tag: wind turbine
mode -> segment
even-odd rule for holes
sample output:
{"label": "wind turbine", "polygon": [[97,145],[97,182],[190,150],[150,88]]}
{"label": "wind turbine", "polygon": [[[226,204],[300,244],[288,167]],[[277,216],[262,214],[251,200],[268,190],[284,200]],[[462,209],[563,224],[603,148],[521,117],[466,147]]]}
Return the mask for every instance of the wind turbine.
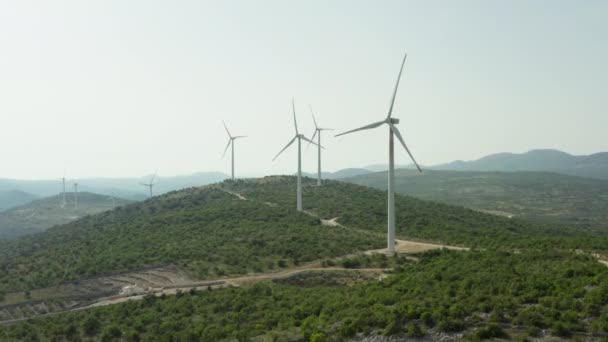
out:
{"label": "wind turbine", "polygon": [[66,198],[66,178],[64,173],[64,177],[60,178],[62,181],[62,202],[60,203],[60,207],[64,209],[67,203]]}
{"label": "wind turbine", "polygon": [[231,150],[232,157],[231,166],[231,179],[233,180],[235,179],[234,164],[234,141],[240,138],[244,138],[248,136],[235,136],[233,137],[230,133],[224,121],[223,124],[227,133],[229,137],[229,140],[223,153],[222,158],[224,157],[228,148],[228,147],[232,147]]}
{"label": "wind turbine", "polygon": [[[311,115],[315,126],[315,130],[313,135],[310,140],[314,140],[315,137],[318,133],[318,140],[317,144],[318,148],[318,169],[317,186],[321,186],[321,132],[325,130],[334,130],[329,128],[324,128],[318,127],[312,108],[312,106],[310,106]],[[310,142],[309,145],[307,146],[310,146]]]}
{"label": "wind turbine", "polygon": [[155,172],[150,179],[149,183],[142,183],[140,184],[149,188],[149,197],[150,199],[153,195],[153,186],[155,185],[154,180],[156,176],[157,172]]}
{"label": "wind turbine", "polygon": [[299,133],[297,123],[295,109],[295,103],[292,97],[292,104],[294,123],[296,133],[292,140],[273,158],[273,161],[277,159],[277,157],[297,140],[298,142],[298,163],[297,186],[297,210],[302,212],[302,181],[301,158],[301,140],[304,140],[315,145],[318,145],[308,138],[307,138],[302,134]]}
{"label": "wind turbine", "polygon": [[80,185],[76,182],[73,183],[74,189],[74,193],[75,209],[79,208],[78,207],[78,185]]}
{"label": "wind turbine", "polygon": [[422,173],[422,171],[403,139],[401,134],[395,125],[399,123],[399,119],[392,117],[392,113],[396,95],[403,68],[407,55],[405,53],[401,66],[390,104],[390,105],[387,117],[382,121],[377,122],[355,129],[336,135],[339,136],[363,130],[372,129],[385,124],[389,126],[389,159],[388,182],[388,224],[387,249],[389,254],[394,254],[395,250],[395,214],[394,191],[394,137],[395,135],[414,163],[420,173]]}

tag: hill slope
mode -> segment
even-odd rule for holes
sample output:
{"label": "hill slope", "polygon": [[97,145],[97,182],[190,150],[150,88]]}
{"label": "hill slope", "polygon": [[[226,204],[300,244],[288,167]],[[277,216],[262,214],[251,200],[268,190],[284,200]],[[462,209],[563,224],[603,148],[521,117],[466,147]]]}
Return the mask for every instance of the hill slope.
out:
{"label": "hill slope", "polygon": [[437,170],[470,171],[537,171],[554,172],[582,177],[604,179],[608,179],[608,152],[598,153],[586,156],[576,156],[563,152],[555,150],[533,150],[528,152],[520,154],[510,153],[503,153],[493,154],[474,161],[457,161],[450,163],[435,166],[430,168]]}
{"label": "hill slope", "polygon": [[[472,209],[485,211],[503,216],[516,217],[542,222],[591,227],[608,227],[608,181],[583,178],[543,172],[481,172],[447,171],[426,171],[421,175],[411,170],[396,170],[396,191],[423,199],[464,206]],[[343,180],[353,183],[383,189],[387,188],[387,173],[383,172],[347,178]]]}
{"label": "hill slope", "polygon": [[[470,252],[437,251],[418,256],[418,263],[402,258],[352,256],[350,267],[395,267],[380,280],[361,280],[356,273],[346,275],[327,270],[230,289],[184,293],[160,298],[150,295],[131,302],[31,320],[0,327],[0,336],[18,340],[98,338],[105,340],[163,340],[173,338],[180,340],[308,340],[348,340],[357,334],[436,337],[460,331],[472,338],[505,337],[506,332],[520,334],[523,326],[534,334],[541,328],[559,337],[577,332],[586,339],[594,333],[608,331],[608,309],[605,305],[608,292],[608,269],[589,256],[576,253],[572,249],[606,250],[608,245],[606,237],[562,229],[558,230],[485,214],[461,208],[396,195],[398,236],[431,239],[484,247]],[[311,179],[304,180],[304,205],[309,214],[295,212],[295,177],[267,177],[263,179],[228,181],[216,185],[173,192],[53,228],[44,233],[3,244],[0,248],[0,290],[20,290],[53,284],[86,276],[163,264],[173,264],[199,278],[213,279],[228,274],[267,271],[311,260],[328,258],[366,249],[382,247],[385,243],[386,200],[384,191],[330,180],[321,188]],[[323,225],[315,216],[337,219],[347,227]]]}
{"label": "hill slope", "polygon": [[17,190],[10,190],[8,191],[4,191],[0,192],[0,212],[15,207],[26,204],[40,197],[23,191]]}
{"label": "hill slope", "polygon": [[63,197],[56,196],[38,199],[24,205],[13,208],[0,213],[0,239],[13,239],[22,236],[41,232],[53,226],[67,223],[84,216],[94,214],[111,209],[116,205],[124,205],[131,201],[85,192],[78,193],[78,208],[74,207],[73,193],[66,193],[67,205],[63,208],[59,207]]}

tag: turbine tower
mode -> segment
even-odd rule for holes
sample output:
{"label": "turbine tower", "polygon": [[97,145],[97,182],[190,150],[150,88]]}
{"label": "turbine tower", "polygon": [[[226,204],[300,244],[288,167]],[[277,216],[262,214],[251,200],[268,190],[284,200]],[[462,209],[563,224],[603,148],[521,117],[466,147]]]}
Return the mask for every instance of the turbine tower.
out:
{"label": "turbine tower", "polygon": [[[321,132],[327,130],[334,130],[329,128],[324,128],[318,127],[312,108],[312,106],[310,106],[311,115],[315,126],[315,130],[313,135],[311,138],[313,141],[316,135],[318,139],[317,143],[318,151],[318,169],[317,186],[321,186],[322,181],[321,178],[322,178],[321,173],[322,175],[321,166]],[[310,146],[310,142],[309,145],[307,146]]]}
{"label": "turbine tower", "polygon": [[394,137],[395,135],[414,163],[420,173],[422,173],[422,171],[403,139],[401,134],[395,125],[399,123],[399,119],[392,117],[392,113],[396,95],[403,68],[407,55],[405,53],[401,66],[390,104],[390,105],[387,117],[382,121],[377,122],[355,129],[336,135],[339,136],[363,130],[372,129],[385,124],[389,126],[389,159],[388,182],[388,225],[387,248],[388,254],[394,254],[395,250],[395,214],[394,191]]}
{"label": "turbine tower", "polygon": [[142,183],[140,184],[149,188],[149,197],[150,199],[153,195],[153,186],[155,185],[154,180],[156,176],[157,172],[155,172],[150,179],[151,180],[147,183]]}
{"label": "turbine tower", "polygon": [[224,121],[223,124],[227,133],[229,137],[229,140],[223,153],[222,158],[225,156],[226,152],[228,149],[228,147],[231,147],[232,160],[231,163],[231,179],[233,180],[235,179],[234,164],[235,164],[234,157],[234,141],[240,138],[244,138],[248,136],[235,136],[233,137],[230,133]]}
{"label": "turbine tower", "polygon": [[61,178],[60,178],[62,181],[62,202],[60,203],[60,207],[64,209],[67,203],[66,198],[66,179],[65,175]]}
{"label": "turbine tower", "polygon": [[74,189],[74,197],[75,209],[78,209],[78,185],[80,185],[76,182],[73,183]]}
{"label": "turbine tower", "polygon": [[273,161],[277,159],[277,157],[297,140],[298,142],[298,162],[297,185],[297,210],[302,212],[302,181],[301,158],[301,140],[304,140],[315,145],[318,145],[308,138],[307,138],[302,134],[299,133],[297,123],[295,109],[295,103],[292,97],[292,104],[294,123],[296,133],[292,140],[273,158]]}

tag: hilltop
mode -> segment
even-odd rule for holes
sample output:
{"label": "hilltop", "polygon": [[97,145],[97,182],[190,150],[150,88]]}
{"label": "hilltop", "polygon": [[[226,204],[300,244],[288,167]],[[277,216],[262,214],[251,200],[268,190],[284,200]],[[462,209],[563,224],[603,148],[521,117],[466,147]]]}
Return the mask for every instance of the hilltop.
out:
{"label": "hilltop", "polygon": [[63,196],[59,195],[34,200],[26,204],[0,212],[0,239],[13,239],[22,236],[41,232],[53,226],[67,223],[78,219],[84,216],[95,214],[111,209],[115,206],[125,205],[131,202],[127,200],[113,197],[85,192],[80,192],[78,195],[78,208],[75,207],[73,193],[66,193],[67,204],[63,207],[61,205]]}
{"label": "hilltop", "polygon": [[22,191],[18,190],[9,190],[0,192],[0,212],[15,207],[25,204],[39,198],[38,196]]}
{"label": "hilltop", "polygon": [[577,156],[556,150],[546,149],[544,150],[532,150],[528,152],[519,154],[513,153],[500,153],[494,154],[472,161],[456,161],[449,163],[430,167],[436,170],[469,171],[538,171],[553,172],[582,177],[604,179],[608,179],[608,152],[603,152],[589,155]]}
{"label": "hilltop", "polygon": [[[577,177],[545,172],[488,172],[466,171],[441,171],[427,170],[422,174],[409,170],[396,170],[395,191],[423,199],[461,206],[502,216],[519,218],[552,224],[556,223],[582,227],[608,227],[608,181]],[[387,172],[380,172],[351,177],[342,181],[383,189],[387,188]]]}

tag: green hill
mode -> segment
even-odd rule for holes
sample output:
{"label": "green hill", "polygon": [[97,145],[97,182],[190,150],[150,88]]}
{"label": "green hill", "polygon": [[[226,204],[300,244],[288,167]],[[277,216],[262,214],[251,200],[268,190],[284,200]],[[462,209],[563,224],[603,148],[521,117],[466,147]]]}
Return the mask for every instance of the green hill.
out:
{"label": "green hill", "polygon": [[13,239],[22,236],[41,232],[53,226],[68,223],[84,216],[94,214],[111,209],[116,205],[124,205],[131,201],[113,197],[85,192],[78,193],[78,206],[75,208],[73,193],[66,193],[67,204],[61,208],[62,198],[60,195],[35,200],[31,202],[5,211],[0,213],[0,239]]}
{"label": "green hill", "polygon": [[4,191],[0,192],[0,212],[4,211],[11,208],[23,205],[36,199],[40,197],[23,191],[17,190],[10,190],[8,191]]}
{"label": "green hill", "polygon": [[[423,199],[461,206],[503,216],[519,218],[552,224],[556,223],[581,227],[608,227],[608,181],[585,178],[542,172],[487,172],[443,171],[425,171],[423,175],[410,170],[396,170],[396,191]],[[353,183],[383,189],[387,188],[387,173],[383,172],[351,177],[343,180]]]}
{"label": "green hill", "polygon": [[432,167],[432,169],[439,170],[468,171],[532,171],[553,172],[582,177],[602,179],[608,179],[608,152],[603,152],[590,155],[577,156],[556,150],[544,149],[546,150],[534,150],[524,153],[519,154],[513,153],[500,153],[494,154],[472,161],[457,161]]}
{"label": "green hill", "polygon": [[[173,192],[92,216],[87,216],[68,224],[53,227],[44,233],[5,243],[0,250],[0,283],[5,291],[45,286],[82,277],[159,265],[176,264],[196,278],[267,270],[277,266],[281,259],[290,264],[347,254],[353,251],[384,247],[386,224],[386,199],[383,191],[330,180],[322,187],[316,187],[313,179],[305,179],[304,208],[320,218],[340,217],[338,222],[358,230],[351,231],[323,226],[319,219],[295,211],[295,177],[267,177],[262,179],[229,181],[216,185]],[[455,207],[397,195],[397,237],[423,239],[457,245],[478,245],[497,248],[527,245],[529,235],[547,236],[544,243],[556,246],[556,238],[570,233]],[[596,239],[587,247],[597,249],[608,248]],[[226,190],[241,194],[248,200],[239,199]],[[581,242],[567,239],[571,245]]]}
{"label": "green hill", "polygon": [[[147,298],[142,300],[31,320],[0,327],[0,335],[15,340],[85,339],[120,340],[260,340],[348,340],[357,334],[437,337],[458,332],[472,338],[536,335],[543,329],[554,336],[580,335],[583,340],[608,331],[608,269],[591,257],[575,250],[607,252],[608,237],[598,232],[545,226],[397,195],[398,237],[436,241],[481,248],[468,252],[436,251],[417,256],[417,262],[403,258],[350,257],[349,267],[393,267],[384,280],[360,280],[347,286],[339,285],[345,276],[330,270],[294,279],[263,281],[253,286]],[[173,264],[198,279],[215,279],[231,274],[266,272],[314,260],[324,260],[358,251],[385,247],[386,195],[382,190],[329,180],[320,188],[312,178],[304,180],[304,213],[295,212],[295,178],[283,176],[249,180],[227,181],[216,185],[177,191],[51,228],[44,233],[1,244],[0,251],[0,290],[5,292],[40,287],[97,275],[158,265]],[[335,218],[346,227],[323,225],[319,218]]]}

